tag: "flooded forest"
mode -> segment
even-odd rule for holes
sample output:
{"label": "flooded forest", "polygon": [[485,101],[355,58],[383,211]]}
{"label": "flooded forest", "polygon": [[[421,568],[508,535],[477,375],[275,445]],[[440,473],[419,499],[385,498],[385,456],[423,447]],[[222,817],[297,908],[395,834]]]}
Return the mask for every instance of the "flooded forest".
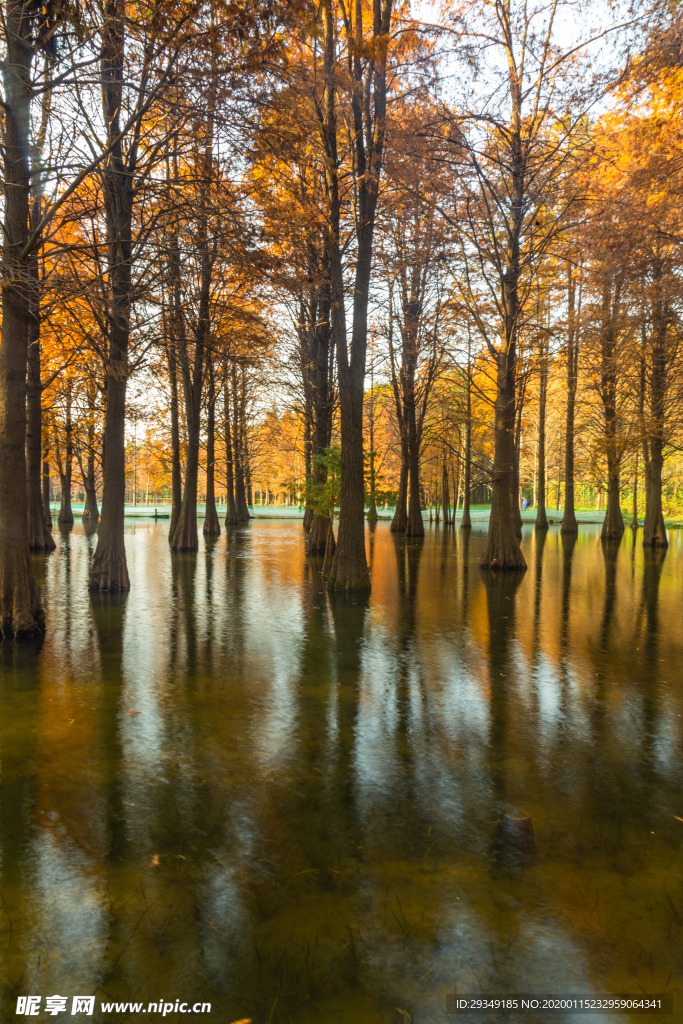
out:
{"label": "flooded forest", "polygon": [[219,1024],[415,1024],[672,1019],[683,1012],[683,209],[683,23],[678,8],[657,0],[607,5],[486,0],[401,3],[396,0],[141,0],[0,0],[2,290],[0,297],[0,1019],[212,1020]]}

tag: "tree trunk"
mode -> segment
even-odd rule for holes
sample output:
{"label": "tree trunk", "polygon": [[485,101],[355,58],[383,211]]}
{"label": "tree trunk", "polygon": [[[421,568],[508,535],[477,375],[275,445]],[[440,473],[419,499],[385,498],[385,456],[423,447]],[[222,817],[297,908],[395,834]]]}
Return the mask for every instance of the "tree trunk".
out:
{"label": "tree trunk", "polygon": [[407,528],[407,496],[409,471],[408,462],[407,447],[403,439],[401,442],[401,466],[396,508],[390,527],[391,532],[405,532]]}
{"label": "tree trunk", "polygon": [[214,371],[211,356],[209,366],[207,432],[207,456],[206,471],[207,479],[205,516],[203,528],[204,536],[215,537],[220,536],[220,525],[216,507],[215,493],[215,386]]}
{"label": "tree trunk", "polygon": [[567,395],[565,445],[565,507],[561,527],[561,533],[578,533],[578,526],[575,513],[574,446],[575,403],[578,378],[578,350],[577,331],[575,319],[575,297],[576,289],[574,271],[570,264],[568,271],[568,324],[567,347]]}
{"label": "tree trunk", "polygon": [[200,265],[199,298],[196,326],[194,332],[194,354],[191,374],[185,338],[180,339],[179,356],[185,401],[188,439],[183,496],[177,525],[171,540],[172,549],[176,551],[198,551],[197,512],[197,496],[201,423],[201,410],[206,347],[209,335],[210,303],[213,262],[209,233],[209,208],[213,167],[213,118],[214,86],[212,80],[205,124],[206,133],[203,150],[196,160],[196,167],[199,177],[199,204],[197,245]]}
{"label": "tree trunk", "polygon": [[547,343],[545,339],[540,340],[540,363],[538,439],[537,448],[537,486],[538,504],[535,530],[548,530],[548,523],[546,509],[546,456],[545,452],[548,363]]}
{"label": "tree trunk", "polygon": [[176,529],[182,501],[182,478],[180,448],[179,409],[177,379],[177,369],[175,353],[172,340],[166,348],[170,387],[171,450],[171,497],[172,505],[168,539],[172,539]]}
{"label": "tree trunk", "polygon": [[232,366],[233,418],[233,442],[235,489],[235,503],[238,522],[244,522],[249,520],[249,513],[246,500],[244,467],[243,463],[244,455],[244,448],[242,435],[243,431],[242,400],[239,393],[236,366]]}
{"label": "tree trunk", "polygon": [[451,464],[451,473],[453,481],[454,497],[452,522],[454,526],[457,519],[457,513],[460,506],[461,484],[461,473],[459,460],[456,460],[455,465]]}
{"label": "tree trunk", "polygon": [[101,64],[101,96],[109,155],[102,166],[102,182],[106,224],[108,274],[110,299],[108,314],[109,320],[104,443],[102,511],[98,534],[98,542],[90,573],[89,589],[99,591],[127,591],[130,587],[124,540],[125,478],[125,420],[131,293],[133,183],[134,175],[124,159],[120,125],[120,115],[123,96],[125,3],[121,0],[104,0],[103,9]]}
{"label": "tree trunk", "polygon": [[450,499],[449,476],[446,455],[444,450],[442,474],[442,486],[443,508],[444,525],[449,526],[451,521],[450,504]]}
{"label": "tree trunk", "polygon": [[233,442],[230,418],[230,397],[228,379],[227,360],[224,364],[224,425],[226,460],[226,507],[225,526],[238,524],[238,519],[235,501],[233,449]]}
{"label": "tree trunk", "polygon": [[29,260],[24,252],[28,240],[29,212],[30,95],[32,48],[32,20],[22,0],[6,0],[4,14],[5,54],[2,69],[4,88],[4,162],[5,191],[2,254],[4,286],[2,290],[2,323],[0,341],[0,636],[5,638],[35,635],[44,630],[44,618],[30,557],[26,478],[26,381],[29,333],[29,297],[25,288],[30,276]]}
{"label": "tree trunk", "polygon": [[[326,280],[315,331],[315,376],[313,394],[313,404],[315,416],[313,438],[313,484],[318,487],[323,487],[327,481],[327,468],[321,458],[329,448],[331,443],[333,396],[333,361],[334,347],[331,343],[331,318],[330,283]],[[316,512],[312,521],[308,547],[309,554],[327,555],[331,562],[336,544],[330,520]],[[330,248],[326,244],[323,257],[326,279],[330,272]]]}
{"label": "tree trunk", "polygon": [[662,481],[664,436],[666,409],[667,367],[666,338],[669,314],[666,304],[657,294],[654,301],[655,309],[653,319],[652,358],[650,381],[650,414],[648,456],[645,468],[646,476],[645,484],[646,504],[643,539],[643,545],[647,547],[666,548],[668,543],[662,508]]}
{"label": "tree trunk", "polygon": [[514,463],[515,409],[516,386],[515,375],[515,356],[511,344],[502,346],[497,355],[497,394],[495,404],[494,439],[494,460],[492,478],[492,503],[487,543],[480,559],[480,565],[484,568],[518,570],[526,570],[526,563],[515,532],[515,521],[511,504],[511,481]]}
{"label": "tree trunk", "polygon": [[464,482],[463,501],[463,511],[460,528],[466,530],[471,529],[470,502],[471,492],[471,466],[472,426],[471,387],[471,364],[470,343],[468,335],[468,353],[467,376],[465,442]]}
{"label": "tree trunk", "polygon": [[[27,489],[29,543],[31,550],[42,551],[51,551],[55,549],[55,543],[50,530],[51,518],[46,516],[41,489],[42,416],[41,407],[42,388],[41,383],[39,301],[32,301],[32,314],[29,326],[27,390],[27,433],[26,437]],[[33,299],[38,300],[38,285],[37,274],[32,266],[33,276],[32,285]],[[47,507],[49,512],[49,493]]]}
{"label": "tree trunk", "polygon": [[603,540],[620,540],[624,532],[624,526],[620,503],[620,471],[619,460],[612,452],[608,452],[608,490],[607,507],[601,534]]}
{"label": "tree trunk", "polygon": [[[355,219],[357,248],[353,297],[353,319],[350,352],[348,348],[343,314],[344,296],[340,241],[340,213],[336,124],[334,106],[336,62],[334,48],[334,28],[330,1],[324,0],[324,55],[325,89],[323,105],[330,220],[331,293],[339,386],[341,437],[340,517],[336,548],[329,580],[330,589],[349,590],[370,589],[370,584],[365,545],[363,437],[363,396],[367,346],[368,308],[372,264],[374,232],[386,130],[387,52],[390,37],[392,0],[376,1],[373,11],[372,39],[363,44],[363,18],[357,18],[352,71],[354,87],[351,96],[354,130],[352,135],[357,191],[357,215]],[[363,82],[365,62],[361,58],[362,45],[371,46],[373,57],[365,72],[370,76]]]}
{"label": "tree trunk", "polygon": [[409,507],[406,528],[406,537],[424,537],[425,533],[422,516],[419,473],[419,445],[416,438],[409,435],[408,448]]}
{"label": "tree trunk", "polygon": [[72,474],[73,466],[73,439],[71,409],[71,394],[68,392],[66,403],[65,434],[65,455],[64,468],[60,468],[61,502],[57,522],[61,525],[73,525],[74,519],[71,504]]}
{"label": "tree trunk", "polygon": [[96,527],[99,520],[99,511],[97,501],[97,496],[95,483],[94,456],[89,454],[86,474],[84,476],[85,502],[82,521]]}
{"label": "tree trunk", "polygon": [[624,525],[620,505],[620,453],[617,434],[616,359],[616,338],[617,332],[616,317],[620,307],[620,285],[616,283],[614,290],[609,282],[603,286],[602,304],[600,393],[603,406],[605,425],[605,436],[608,470],[608,496],[606,512],[601,533],[601,537],[605,540],[621,539],[624,531]]}
{"label": "tree trunk", "polygon": [[492,502],[487,543],[480,559],[481,568],[512,570],[526,570],[526,563],[517,538],[518,493],[515,498],[516,512],[511,505],[516,458],[517,336],[520,315],[519,282],[521,272],[520,257],[520,243],[524,214],[526,166],[521,134],[521,96],[518,79],[509,64],[509,85],[511,105],[511,119],[509,136],[510,182],[510,208],[506,231],[505,260],[500,273],[500,303],[502,311],[501,341],[497,350],[489,342],[489,350],[496,359],[496,397],[494,409],[494,455],[492,479]]}
{"label": "tree trunk", "polygon": [[52,525],[52,516],[50,504],[50,480],[49,449],[46,447],[43,453],[42,474],[42,501],[45,520],[49,529]]}
{"label": "tree trunk", "polygon": [[307,396],[304,413],[304,460],[305,482],[305,509],[303,521],[303,529],[305,533],[309,533],[312,525],[314,514],[313,508],[310,504],[309,499],[310,489],[312,481],[312,456],[313,408],[311,399]]}
{"label": "tree trunk", "polygon": [[520,383],[517,392],[516,418],[514,436],[514,454],[511,481],[511,508],[514,522],[515,534],[519,541],[522,537],[522,523],[520,503],[520,473],[521,425],[525,386]]}

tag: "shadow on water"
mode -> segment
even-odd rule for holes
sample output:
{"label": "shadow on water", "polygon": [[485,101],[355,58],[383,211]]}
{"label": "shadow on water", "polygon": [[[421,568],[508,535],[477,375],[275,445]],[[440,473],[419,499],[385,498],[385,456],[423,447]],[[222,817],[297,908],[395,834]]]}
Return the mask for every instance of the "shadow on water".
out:
{"label": "shadow on water", "polygon": [[523,576],[478,570],[485,533],[435,528],[419,541],[391,534],[385,522],[367,527],[373,586],[370,595],[329,594],[321,577],[322,559],[307,558],[300,523],[271,520],[234,527],[190,556],[169,553],[165,523],[134,522],[126,534],[133,587],[126,599],[87,594],[88,568],[96,540],[79,526],[58,538],[58,551],[35,561],[50,624],[43,646],[0,646],[0,967],[3,1019],[15,1019],[15,996],[31,991],[96,994],[98,1000],[206,1000],[220,1023],[249,1019],[260,1024],[429,1024],[446,1020],[445,995],[451,991],[654,992],[680,985],[683,951],[681,693],[683,552],[675,537],[666,555],[600,542],[597,528],[583,527],[579,536],[526,532],[529,571]]}

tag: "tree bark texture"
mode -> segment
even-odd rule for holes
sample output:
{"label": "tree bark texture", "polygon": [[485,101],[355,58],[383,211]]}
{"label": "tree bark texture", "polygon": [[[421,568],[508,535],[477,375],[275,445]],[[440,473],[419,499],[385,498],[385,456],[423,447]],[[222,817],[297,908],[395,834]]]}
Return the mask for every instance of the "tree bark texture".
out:
{"label": "tree bark texture", "polygon": [[[372,269],[373,241],[386,132],[387,54],[390,37],[392,0],[374,0],[371,40],[364,40],[360,3],[356,8],[353,41],[349,27],[349,44],[352,48],[352,80],[351,107],[353,119],[352,141],[357,188],[356,242],[357,250],[353,296],[353,316],[350,351],[347,342],[343,312],[344,298],[341,259],[337,143],[334,104],[336,69],[332,12],[329,0],[324,1],[324,63],[325,83],[323,136],[325,140],[330,220],[331,294],[334,313],[339,389],[342,446],[340,516],[336,548],[328,584],[331,589],[350,590],[370,589],[370,584],[365,545],[363,433],[363,398],[367,343],[369,289]],[[373,61],[364,60],[369,45],[372,51]]]}
{"label": "tree bark texture", "polygon": [[168,538],[171,542],[177,526],[182,500],[182,477],[180,445],[179,400],[178,393],[176,352],[174,346],[174,338],[171,338],[166,350],[170,387],[171,452],[171,495],[172,507]]}
{"label": "tree bark texture", "polygon": [[227,360],[224,366],[224,402],[223,406],[224,416],[224,429],[226,460],[226,487],[227,488],[225,526],[235,525],[239,522],[235,501],[234,474],[233,445],[233,432],[231,426],[231,416],[230,407],[231,403],[228,379]]}
{"label": "tree bark texture", "polygon": [[209,365],[207,427],[207,438],[206,471],[207,478],[205,516],[203,530],[204,536],[216,537],[220,535],[220,524],[216,508],[215,493],[215,404],[216,400],[215,381],[213,365],[210,360]]}
{"label": "tree bark texture", "polygon": [[36,635],[44,631],[44,616],[30,558],[27,490],[26,433],[26,380],[29,336],[30,302],[27,286],[30,276],[30,261],[24,250],[28,241],[30,180],[29,175],[32,42],[32,21],[22,0],[6,0],[4,7],[5,52],[2,70],[4,89],[4,229],[2,245],[2,271],[5,284],[2,290],[2,325],[0,339],[0,637],[6,638]]}
{"label": "tree bark texture", "polygon": [[105,0],[103,8],[102,44],[100,61],[102,108],[106,129],[106,142],[111,151],[102,166],[101,175],[105,213],[107,246],[107,267],[109,283],[108,348],[106,371],[106,404],[104,438],[102,513],[99,526],[97,546],[90,573],[89,588],[95,591],[127,591],[130,587],[124,540],[125,476],[125,423],[131,295],[132,217],[134,197],[132,168],[126,165],[121,137],[120,118],[123,97],[125,0]]}
{"label": "tree bark texture", "polygon": [[43,510],[47,526],[51,529],[52,523],[52,516],[50,504],[50,476],[49,449],[45,448],[43,452],[42,473],[42,496]]}
{"label": "tree bark texture", "polygon": [[463,511],[460,528],[467,530],[471,529],[470,501],[471,493],[471,466],[472,444],[472,415],[471,392],[471,367],[470,344],[468,339],[467,389],[466,394],[465,454],[464,465]]}
{"label": "tree bark texture", "polygon": [[443,510],[444,526],[450,525],[451,521],[449,474],[446,453],[444,450],[443,460],[442,479],[442,492]]}
{"label": "tree bark texture", "polygon": [[548,356],[547,339],[541,338],[540,345],[539,417],[538,422],[537,463],[537,494],[538,505],[535,526],[535,530],[547,530],[549,527],[546,510],[547,501],[546,496],[546,454],[545,450],[548,367]]}
{"label": "tree bark texture", "polygon": [[617,345],[618,327],[616,320],[620,307],[620,283],[606,283],[603,288],[602,301],[602,317],[600,343],[601,368],[600,383],[600,394],[603,406],[605,430],[605,442],[608,471],[608,487],[607,508],[600,537],[606,540],[621,539],[624,531],[624,525],[620,505],[620,471],[621,453],[618,434],[616,349]]}
{"label": "tree bark texture", "polygon": [[526,563],[515,532],[515,520],[511,506],[511,483],[515,453],[514,449],[515,415],[515,360],[513,346],[503,347],[497,354],[497,394],[495,404],[494,439],[494,460],[492,478],[492,502],[487,543],[480,559],[481,568],[513,570],[526,570]]}
{"label": "tree bark texture", "polygon": [[561,533],[574,534],[578,533],[578,526],[575,511],[575,460],[574,456],[575,442],[575,411],[578,376],[578,332],[576,322],[576,285],[574,268],[570,265],[568,269],[568,323],[566,352],[567,356],[567,395],[565,441],[565,505],[561,528]]}
{"label": "tree bark texture", "polygon": [[653,304],[650,381],[650,410],[645,477],[646,509],[642,542],[645,547],[665,548],[669,545],[662,509],[662,479],[668,369],[667,352],[667,333],[670,316],[668,305],[661,293],[658,274],[655,280],[655,293]]}
{"label": "tree bark texture", "polygon": [[516,445],[517,332],[520,313],[519,288],[520,273],[520,239],[523,221],[526,169],[522,133],[522,102],[519,79],[511,61],[509,61],[509,86],[511,105],[511,121],[508,136],[510,176],[510,210],[501,261],[499,266],[500,298],[502,310],[501,340],[497,349],[489,342],[489,352],[496,360],[496,397],[494,409],[494,457],[492,477],[492,502],[487,543],[480,559],[481,568],[512,570],[526,570],[526,563],[518,541],[516,513],[512,506],[512,485],[515,471]]}
{"label": "tree bark texture", "polygon": [[[209,231],[211,185],[213,168],[213,125],[215,85],[211,84],[206,119],[203,124],[204,134],[203,145],[196,157],[196,168],[199,178],[197,247],[200,266],[199,275],[199,297],[194,337],[194,350],[191,369],[187,344],[180,344],[178,353],[185,401],[187,430],[187,450],[183,496],[177,524],[170,544],[175,551],[198,551],[197,502],[202,400],[207,346],[209,342],[211,286],[214,260]],[[217,521],[214,498],[213,513]]]}
{"label": "tree bark texture", "polygon": [[[329,244],[323,247],[322,267],[325,283],[311,311],[309,336],[312,348],[308,355],[311,404],[313,417],[312,430],[312,481],[315,487],[323,487],[327,481],[327,467],[322,459],[331,444],[333,395],[331,328],[331,309],[329,275],[330,271]],[[334,532],[330,530],[330,519],[316,512],[312,518],[308,546],[308,554],[323,555],[327,552],[331,560],[335,544]]]}
{"label": "tree bark texture", "polygon": [[40,349],[40,335],[38,281],[36,268],[32,264],[32,287],[31,318],[29,324],[28,349],[26,457],[27,463],[27,492],[29,543],[31,550],[42,551],[52,551],[56,546],[50,530],[51,520],[46,517],[41,488],[42,423],[41,401],[42,397]]}
{"label": "tree bark texture", "polygon": [[407,514],[407,503],[409,476],[407,449],[405,442],[401,439],[401,465],[396,507],[390,527],[391,532],[405,532],[407,528],[408,517]]}
{"label": "tree bark texture", "polygon": [[73,466],[73,435],[71,410],[72,406],[71,395],[68,391],[66,401],[65,429],[64,464],[59,466],[61,498],[60,509],[58,515],[58,525],[73,525],[74,519],[71,504],[71,497]]}
{"label": "tree bark texture", "polygon": [[238,375],[237,367],[233,364],[232,373],[233,422],[233,460],[235,483],[235,503],[238,522],[246,522],[250,519],[246,496],[245,463],[246,446],[244,437],[245,429],[246,401],[244,373],[243,369]]}

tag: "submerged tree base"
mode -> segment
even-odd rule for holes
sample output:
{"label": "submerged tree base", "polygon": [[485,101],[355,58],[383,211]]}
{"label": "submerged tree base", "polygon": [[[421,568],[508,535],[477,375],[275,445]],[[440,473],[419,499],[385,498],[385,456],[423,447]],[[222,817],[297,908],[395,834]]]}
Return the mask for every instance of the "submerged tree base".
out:
{"label": "submerged tree base", "polygon": [[5,550],[0,565],[0,639],[30,639],[43,634],[45,630],[45,618],[33,573],[30,557],[21,555],[18,551],[9,551]]}
{"label": "submerged tree base", "polygon": [[527,564],[515,534],[514,523],[509,521],[505,522],[498,517],[490,522],[489,533],[486,545],[480,559],[480,567],[488,570],[526,571]]}
{"label": "submerged tree base", "polygon": [[308,545],[308,553],[311,555],[323,555],[327,553],[330,560],[335,553],[336,543],[333,530],[331,527],[331,520],[315,513],[313,518],[310,530]]}
{"label": "submerged tree base", "polygon": [[367,576],[363,579],[350,579],[347,581],[342,580],[338,577],[330,576],[327,583],[328,589],[338,592],[361,592],[366,593],[371,590],[371,583],[369,577],[369,569],[367,569]]}
{"label": "submerged tree base", "polygon": [[561,533],[566,534],[578,534],[578,525],[575,514],[573,509],[564,508],[565,510],[561,525]]}
{"label": "submerged tree base", "polygon": [[43,512],[42,506],[31,508],[29,506],[29,520],[28,524],[29,532],[29,546],[31,551],[50,552],[55,550],[56,545],[49,526]]}
{"label": "submerged tree base", "polygon": [[127,592],[130,588],[124,543],[102,546],[102,536],[100,532],[100,543],[96,552],[91,569],[89,581],[89,591],[104,592]]}
{"label": "submerged tree base", "polygon": [[405,532],[408,524],[408,519],[406,510],[397,508],[391,522],[390,529],[393,532]]}
{"label": "submerged tree base", "polygon": [[206,514],[203,526],[203,533],[205,537],[219,537],[221,532],[220,524],[215,505],[211,507],[207,507]]}
{"label": "submerged tree base", "polygon": [[621,540],[625,529],[620,510],[618,510],[618,515],[611,515],[608,513],[605,518],[601,532],[601,538],[604,540]]}

